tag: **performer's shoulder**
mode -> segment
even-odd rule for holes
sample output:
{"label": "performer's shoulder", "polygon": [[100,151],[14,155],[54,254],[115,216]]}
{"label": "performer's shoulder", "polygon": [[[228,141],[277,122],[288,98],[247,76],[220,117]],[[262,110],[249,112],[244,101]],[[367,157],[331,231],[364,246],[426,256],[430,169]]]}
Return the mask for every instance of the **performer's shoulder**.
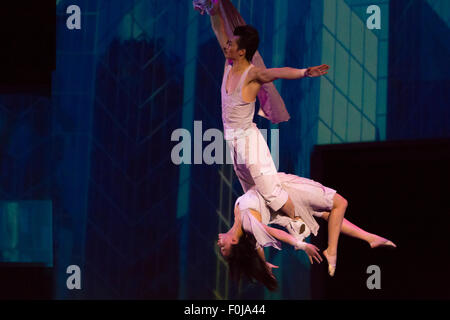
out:
{"label": "performer's shoulder", "polygon": [[252,64],[250,70],[249,69],[249,74],[251,73],[255,73],[261,70],[263,68],[259,67],[258,67]]}
{"label": "performer's shoulder", "polygon": [[265,68],[254,66],[256,65],[252,65],[252,66],[249,71],[247,77],[249,81],[252,81],[256,79],[259,72],[260,72]]}

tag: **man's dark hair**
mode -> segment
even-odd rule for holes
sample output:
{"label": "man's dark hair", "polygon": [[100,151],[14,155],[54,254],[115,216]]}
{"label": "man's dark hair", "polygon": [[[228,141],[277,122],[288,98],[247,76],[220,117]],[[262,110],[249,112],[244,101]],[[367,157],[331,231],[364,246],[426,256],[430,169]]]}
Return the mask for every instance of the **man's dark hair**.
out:
{"label": "man's dark hair", "polygon": [[249,63],[252,59],[259,45],[259,35],[257,30],[253,27],[249,25],[239,26],[235,28],[234,33],[235,36],[240,36],[237,42],[239,50],[244,49],[247,51],[245,57]]}

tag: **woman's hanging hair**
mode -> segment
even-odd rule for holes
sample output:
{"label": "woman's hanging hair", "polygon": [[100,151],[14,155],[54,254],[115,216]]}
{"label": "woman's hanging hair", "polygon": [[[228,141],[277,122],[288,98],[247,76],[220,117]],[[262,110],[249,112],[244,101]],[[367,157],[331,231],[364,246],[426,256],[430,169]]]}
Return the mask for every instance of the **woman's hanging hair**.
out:
{"label": "woman's hanging hair", "polygon": [[256,249],[256,240],[254,236],[244,230],[243,235],[237,244],[231,246],[230,255],[226,258],[229,268],[230,278],[238,282],[244,277],[251,281],[257,281],[262,283],[269,291],[275,291],[278,287],[278,283],[276,279],[272,274],[267,266],[265,261],[260,257]]}

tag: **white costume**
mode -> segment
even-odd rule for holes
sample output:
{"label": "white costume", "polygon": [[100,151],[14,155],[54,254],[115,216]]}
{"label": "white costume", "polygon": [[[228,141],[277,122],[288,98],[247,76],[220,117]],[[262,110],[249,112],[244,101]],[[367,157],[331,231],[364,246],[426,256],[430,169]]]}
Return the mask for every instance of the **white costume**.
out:
{"label": "white costume", "polygon": [[[277,176],[277,172],[265,140],[253,122],[253,118],[255,110],[255,100],[249,103],[245,102],[242,98],[242,89],[243,83],[251,67],[256,66],[262,68],[266,68],[262,58],[257,50],[249,66],[242,75],[235,90],[227,93],[226,85],[232,65],[228,64],[224,73],[221,90],[222,102],[222,117],[225,136],[233,158],[235,171],[245,192],[255,185],[258,191],[263,197],[270,208],[277,212],[285,204],[288,199],[287,191],[283,190]],[[258,93],[260,104],[259,115],[269,119],[273,123],[278,123],[289,120],[290,116],[285,107],[284,102],[272,82],[263,84]],[[247,25],[230,0],[193,0],[193,7],[197,10],[211,14],[215,4],[218,11],[214,14],[220,14],[223,20],[225,32],[229,38],[233,33],[236,27]]]}
{"label": "white costume", "polygon": [[277,171],[266,142],[253,120],[255,108],[255,100],[249,103],[243,100],[242,95],[242,89],[245,79],[253,65],[250,65],[241,76],[237,85],[233,92],[227,92],[226,87],[228,76],[232,67],[228,65],[225,70],[223,78],[221,90],[222,96],[222,118],[224,129],[224,135],[233,158],[234,169],[245,193],[254,186],[261,195],[272,210],[277,211],[284,205],[288,198],[288,194],[282,187],[277,175]]}
{"label": "white costume", "polygon": [[[324,186],[313,180],[279,172],[278,175],[282,185],[289,194],[293,202],[296,209],[296,214],[299,213],[300,220],[293,220],[283,215],[276,214],[266,205],[264,200],[254,187],[237,199],[235,205],[237,205],[241,213],[243,229],[254,235],[258,245],[262,247],[272,246],[281,250],[280,244],[277,240],[267,233],[262,224],[277,224],[286,228],[290,234],[294,236],[298,241],[301,241],[312,233],[316,236],[319,227],[313,216],[320,217],[322,211],[331,211],[333,204],[333,198],[336,192],[335,190]],[[261,215],[261,223],[251,214],[249,208],[258,211]],[[305,224],[304,232],[299,233],[302,224]]]}

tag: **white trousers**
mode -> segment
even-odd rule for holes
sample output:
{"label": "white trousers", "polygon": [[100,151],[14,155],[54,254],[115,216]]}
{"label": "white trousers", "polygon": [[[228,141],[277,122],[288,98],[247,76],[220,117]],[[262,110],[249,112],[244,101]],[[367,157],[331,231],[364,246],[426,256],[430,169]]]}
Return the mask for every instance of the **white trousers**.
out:
{"label": "white trousers", "polygon": [[226,140],[233,160],[234,169],[244,191],[247,192],[250,188],[254,186],[264,199],[266,203],[272,210],[277,211],[285,204],[288,198],[288,193],[283,189],[274,163],[267,144],[259,129],[254,125],[246,130],[242,137],[235,137],[231,140]]}

